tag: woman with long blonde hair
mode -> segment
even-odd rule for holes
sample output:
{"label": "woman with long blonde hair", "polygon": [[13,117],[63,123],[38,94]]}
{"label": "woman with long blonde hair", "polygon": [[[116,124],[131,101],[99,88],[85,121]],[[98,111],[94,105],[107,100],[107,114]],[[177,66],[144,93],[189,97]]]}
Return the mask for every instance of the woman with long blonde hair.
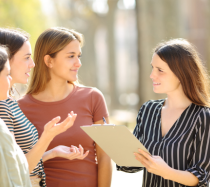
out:
{"label": "woman with long blonde hair", "polygon": [[105,117],[108,123],[108,113],[105,101],[103,95],[98,89],[79,85],[77,75],[81,65],[80,56],[81,58],[81,49],[83,42],[82,34],[72,30],[57,27],[48,29],[41,34],[38,39],[35,46],[34,59],[35,65],[27,94],[23,98],[19,100],[20,107],[31,122],[34,123],[40,135],[43,133],[43,123],[49,120],[55,115],[59,115],[63,119],[69,110],[74,110],[77,114],[77,119],[76,119],[73,127],[55,138],[47,148],[50,149],[60,144],[67,146],[73,145],[77,146],[82,145],[86,151],[89,150],[88,156],[84,159],[80,161],[76,160],[69,160],[61,158],[54,158],[49,160],[44,163],[45,170],[47,178],[47,185],[50,187],[76,186],[83,187],[110,187],[111,181],[111,160],[103,150],[87,135],[83,132],[80,126],[85,125],[91,125],[94,123],[102,124],[103,122],[102,118]]}

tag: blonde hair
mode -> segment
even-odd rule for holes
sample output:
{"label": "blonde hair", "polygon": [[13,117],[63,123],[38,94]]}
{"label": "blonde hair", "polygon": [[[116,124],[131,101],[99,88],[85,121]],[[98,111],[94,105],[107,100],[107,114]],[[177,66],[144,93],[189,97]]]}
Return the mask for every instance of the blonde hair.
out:
{"label": "blonde hair", "polygon": [[59,51],[60,51],[73,40],[78,40],[80,44],[81,48],[83,45],[83,35],[73,30],[71,30],[64,28],[58,27],[54,27],[56,28],[51,28],[44,31],[39,37],[37,41],[35,46],[34,57],[34,61],[35,65],[31,78],[28,89],[27,94],[36,94],[44,90],[47,84],[50,80],[51,79],[49,71],[49,69],[45,63],[44,60],[44,55],[48,55],[52,58],[54,58]]}

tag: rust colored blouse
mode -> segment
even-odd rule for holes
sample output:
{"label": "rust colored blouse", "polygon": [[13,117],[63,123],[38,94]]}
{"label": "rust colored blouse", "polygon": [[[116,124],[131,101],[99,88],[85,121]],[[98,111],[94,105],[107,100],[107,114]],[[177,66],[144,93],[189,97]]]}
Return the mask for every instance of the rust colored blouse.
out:
{"label": "rust colored blouse", "polygon": [[46,175],[46,179],[47,187],[97,187],[97,165],[95,147],[94,141],[80,128],[80,126],[87,125],[92,125],[93,123],[102,119],[102,117],[108,117],[108,113],[106,105],[105,100],[102,93],[98,89],[89,87],[79,86],[74,86],[73,90],[65,99],[55,102],[44,102],[37,100],[30,95],[26,95],[18,101],[20,107],[23,112],[26,116],[34,125],[38,129],[39,138],[44,129],[44,125],[55,117],[60,116],[62,121],[67,117],[68,112],[74,111],[77,115],[76,119],[73,126],[65,132],[60,134],[53,139],[48,148],[49,150],[59,145],[63,145],[68,146],[74,145],[78,147],[80,143],[85,151],[90,150],[89,155],[83,160],[70,160],[58,157],[48,160],[44,163],[44,168]]}

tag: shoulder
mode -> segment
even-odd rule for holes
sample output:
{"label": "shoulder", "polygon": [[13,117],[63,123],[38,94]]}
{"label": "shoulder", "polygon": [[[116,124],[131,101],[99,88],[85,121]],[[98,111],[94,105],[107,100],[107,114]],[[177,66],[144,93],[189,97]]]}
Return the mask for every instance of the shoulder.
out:
{"label": "shoulder", "polygon": [[161,99],[159,100],[150,100],[146,102],[141,106],[140,110],[143,109],[147,109],[161,107],[163,104],[165,100],[166,99]]}
{"label": "shoulder", "polygon": [[80,92],[78,93],[83,93],[92,95],[96,96],[94,95],[99,95],[103,96],[102,92],[98,89],[95,87],[91,87],[80,85],[75,86],[77,87],[77,93]]}
{"label": "shoulder", "polygon": [[162,106],[165,100],[166,99],[161,99],[159,100],[150,100],[144,103],[139,110],[137,117],[137,119],[140,119],[141,116],[147,114],[145,115],[150,115],[154,113],[158,112],[158,111]]}
{"label": "shoulder", "polygon": [[19,99],[17,100],[19,101],[17,101],[19,105],[24,104],[26,104],[30,102],[31,101],[30,96],[31,95],[27,94],[23,96]]}
{"label": "shoulder", "polygon": [[210,123],[210,108],[208,107],[201,106],[197,105],[195,105],[197,109],[198,107],[199,113],[199,117],[203,119],[208,120]]}
{"label": "shoulder", "polygon": [[0,101],[0,111],[6,111],[4,112],[8,111],[7,112],[11,110],[11,105],[17,102],[14,100],[14,101],[8,98],[8,99]]}

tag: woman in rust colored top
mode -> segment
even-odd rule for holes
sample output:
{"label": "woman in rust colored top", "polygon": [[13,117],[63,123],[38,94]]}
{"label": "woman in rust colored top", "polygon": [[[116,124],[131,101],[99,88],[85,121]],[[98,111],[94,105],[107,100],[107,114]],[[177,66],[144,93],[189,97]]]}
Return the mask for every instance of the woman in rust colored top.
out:
{"label": "woman in rust colored top", "polygon": [[107,154],[87,135],[81,130],[80,126],[84,125],[99,124],[103,123],[102,117],[105,117],[108,122],[108,113],[104,98],[101,92],[95,88],[81,86],[77,82],[77,73],[81,65],[80,59],[83,40],[82,35],[77,32],[63,28],[52,28],[43,32],[39,37],[36,43],[34,57],[35,66],[27,94],[23,98],[19,100],[19,106],[27,117],[37,128],[39,135],[41,135],[44,127],[43,124],[53,117],[58,115],[61,116],[61,120],[64,119],[67,113],[72,110],[78,115],[72,128],[54,138],[47,150],[49,150],[58,145],[64,145],[69,146],[73,145],[77,146],[82,145],[85,151],[89,151],[88,156],[83,160],[69,160],[62,158],[55,158],[47,160],[44,164],[47,184],[48,187],[65,187],[69,186],[76,187],[110,187],[111,183],[111,161]]}

